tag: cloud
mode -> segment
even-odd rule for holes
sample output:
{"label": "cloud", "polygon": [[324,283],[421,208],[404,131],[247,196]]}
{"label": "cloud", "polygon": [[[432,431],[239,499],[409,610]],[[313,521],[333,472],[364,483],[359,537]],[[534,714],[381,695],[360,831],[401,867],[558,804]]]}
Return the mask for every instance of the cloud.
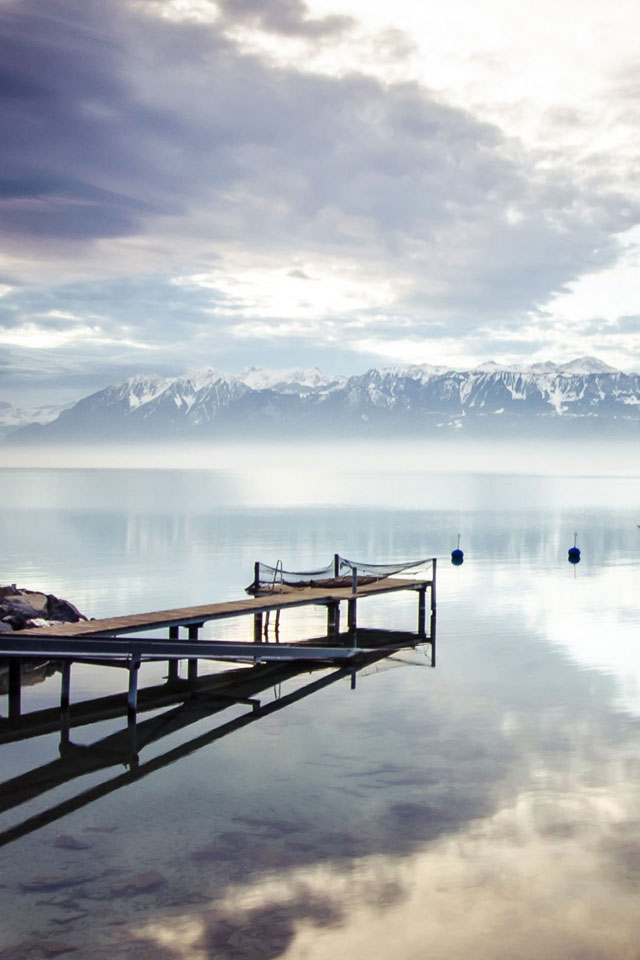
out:
{"label": "cloud", "polygon": [[[21,321],[34,322],[27,305],[49,295],[56,309],[76,311],[78,295],[96,302],[105,336],[116,342],[121,326],[135,327],[134,341],[158,348],[177,341],[232,343],[239,316],[268,339],[277,327],[282,341],[290,330],[307,352],[330,342],[334,324],[347,318],[391,344],[400,329],[433,342],[445,331],[463,337],[505,324],[529,324],[533,313],[584,275],[613,266],[621,254],[617,236],[631,225],[639,210],[629,197],[607,187],[601,174],[574,176],[567,161],[526,151],[496,128],[412,82],[384,82],[360,72],[327,77],[248,53],[232,35],[235,24],[327,45],[353,28],[351,19],[340,16],[316,17],[298,0],[222,0],[202,22],[168,16],[169,3],[97,2],[10,0],[0,8],[3,72],[0,82],[5,134],[0,140],[0,221],[6,254],[0,267],[9,284],[19,284]],[[191,279],[172,290],[169,302],[149,303],[153,288],[167,292],[176,277]],[[333,289],[359,291],[353,302],[330,303]],[[321,297],[316,278],[332,276]]]}
{"label": "cloud", "polygon": [[329,15],[319,18],[312,18],[306,5],[300,0],[218,0],[218,7],[222,14],[224,25],[238,23],[256,26],[264,30],[287,36],[319,39],[324,38],[332,38],[350,29],[353,24],[352,18],[342,15]]}

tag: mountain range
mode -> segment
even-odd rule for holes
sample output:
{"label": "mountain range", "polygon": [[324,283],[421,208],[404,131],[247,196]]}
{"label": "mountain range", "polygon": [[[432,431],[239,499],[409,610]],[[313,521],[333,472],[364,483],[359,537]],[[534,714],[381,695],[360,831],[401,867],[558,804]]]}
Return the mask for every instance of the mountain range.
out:
{"label": "mountain range", "polygon": [[273,372],[254,367],[234,376],[209,368],[171,378],[150,374],[137,375],[87,396],[46,423],[30,423],[7,436],[10,443],[192,440],[219,437],[306,436],[334,434],[367,435],[474,433],[479,435],[609,433],[632,435],[640,429],[640,375],[618,371],[594,358],[582,358],[560,365],[549,362],[520,367],[501,367],[491,361],[467,372],[425,364],[372,369],[360,375],[328,377],[317,369]]}

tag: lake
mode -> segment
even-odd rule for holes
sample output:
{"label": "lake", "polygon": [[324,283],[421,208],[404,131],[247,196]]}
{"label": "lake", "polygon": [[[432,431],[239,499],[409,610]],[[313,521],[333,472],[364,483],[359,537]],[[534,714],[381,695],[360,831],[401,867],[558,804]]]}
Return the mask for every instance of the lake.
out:
{"label": "lake", "polygon": [[[480,958],[637,958],[640,869],[640,656],[637,637],[640,608],[640,513],[638,477],[444,471],[428,457],[405,460],[393,449],[296,457],[267,450],[258,458],[226,451],[189,469],[180,453],[164,458],[177,469],[99,468],[5,468],[0,475],[2,582],[56,593],[94,617],[241,598],[258,560],[296,570],[325,565],[335,554],[375,563],[438,556],[437,666],[431,667],[428,647],[410,649],[366,667],[355,678],[331,668],[269,675],[253,698],[273,707],[253,722],[246,702],[194,708],[187,725],[170,726],[164,708],[145,715],[156,732],[140,750],[138,776],[114,749],[127,718],[107,718],[73,729],[62,751],[59,730],[0,745],[4,808],[0,834],[14,837],[0,846],[0,957],[158,958],[162,960],[370,957],[408,960]],[[400,594],[360,603],[360,625],[406,631],[416,629],[416,597]],[[126,674],[110,667],[73,665],[72,701],[87,700],[126,690]],[[314,608],[282,613],[282,637],[293,640],[322,635],[327,613]],[[61,679],[57,674],[23,689],[23,711],[57,706]],[[203,636],[248,637],[252,625],[241,620],[206,627]],[[167,664],[143,665],[140,685],[162,683]],[[201,672],[217,683],[236,667],[209,663]],[[460,533],[466,561],[458,568],[448,561]],[[61,757],[84,773],[56,780]],[[583,557],[577,566],[566,562],[576,532]],[[19,797],[11,784],[29,785]]]}

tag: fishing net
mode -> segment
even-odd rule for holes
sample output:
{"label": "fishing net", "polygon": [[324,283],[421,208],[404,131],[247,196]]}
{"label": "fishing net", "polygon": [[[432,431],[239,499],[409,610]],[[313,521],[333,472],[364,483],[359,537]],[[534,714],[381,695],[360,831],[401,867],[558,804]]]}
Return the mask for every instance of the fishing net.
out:
{"label": "fishing net", "polygon": [[371,564],[360,561],[352,561],[339,557],[339,575],[351,577],[356,569],[359,581],[361,576],[373,579],[379,579],[402,575],[402,578],[410,578],[424,573],[428,565],[432,563],[431,558],[414,561],[406,561],[389,564]]}
{"label": "fishing net", "polygon": [[255,580],[246,589],[250,593],[280,590],[284,587],[289,588],[315,586],[332,587],[349,585],[353,582],[354,572],[360,585],[395,576],[410,579],[424,574],[431,559],[388,564],[374,564],[352,561],[342,557],[336,556],[333,562],[324,567],[312,570],[300,571],[291,571],[283,568],[280,562],[274,566],[260,562],[255,564]]}

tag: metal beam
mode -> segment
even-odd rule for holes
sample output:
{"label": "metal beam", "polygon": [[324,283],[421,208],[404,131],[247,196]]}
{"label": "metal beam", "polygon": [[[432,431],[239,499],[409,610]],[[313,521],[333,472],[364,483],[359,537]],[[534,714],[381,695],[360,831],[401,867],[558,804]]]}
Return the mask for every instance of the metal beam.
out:
{"label": "metal beam", "polygon": [[350,646],[314,646],[303,644],[288,644],[212,641],[169,641],[165,639],[113,638],[91,637],[74,638],[64,637],[28,637],[21,634],[18,639],[3,642],[3,655],[21,657],[46,656],[60,659],[80,657],[89,661],[92,657],[103,659],[129,657],[149,659],[178,659],[193,658],[204,659],[235,658],[260,660],[325,659],[330,660],[348,658],[367,649]]}

